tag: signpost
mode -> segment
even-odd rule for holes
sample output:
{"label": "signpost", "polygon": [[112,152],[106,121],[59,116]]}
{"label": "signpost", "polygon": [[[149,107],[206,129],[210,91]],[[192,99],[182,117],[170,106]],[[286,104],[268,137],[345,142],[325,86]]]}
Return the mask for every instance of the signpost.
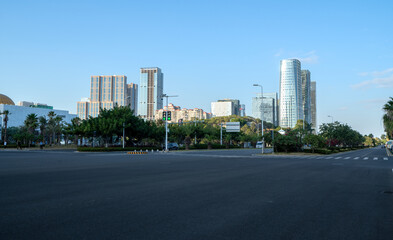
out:
{"label": "signpost", "polygon": [[226,132],[240,132],[240,122],[226,122]]}

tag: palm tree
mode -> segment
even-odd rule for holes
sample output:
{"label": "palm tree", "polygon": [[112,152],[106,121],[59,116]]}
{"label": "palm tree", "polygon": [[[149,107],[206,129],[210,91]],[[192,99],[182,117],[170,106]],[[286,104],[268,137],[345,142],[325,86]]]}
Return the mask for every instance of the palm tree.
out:
{"label": "palm tree", "polygon": [[40,134],[43,138],[45,142],[45,133],[46,135],[45,131],[47,127],[48,122],[46,118],[44,116],[40,116],[38,119],[39,122]]}
{"label": "palm tree", "polygon": [[31,141],[34,137],[34,132],[35,130],[38,126],[38,119],[36,114],[32,113],[32,114],[27,115],[26,119],[24,123],[30,135],[29,138],[29,146],[31,142]]}
{"label": "palm tree", "polygon": [[390,139],[393,138],[393,99],[391,96],[390,99],[384,106],[383,109],[385,112],[385,114],[383,116],[383,121],[385,130],[387,134]]}
{"label": "palm tree", "polygon": [[49,131],[50,131],[52,136],[48,138],[50,139],[50,145],[52,145],[53,140],[54,142],[55,135],[56,123],[54,119],[56,115],[53,110],[48,113],[49,120],[48,121],[48,125]]}
{"label": "palm tree", "polygon": [[7,129],[8,119],[8,115],[10,115],[9,111],[8,110],[4,110],[1,114],[0,112],[1,115],[4,115],[3,122],[4,120],[4,133],[3,142],[6,143],[7,141]]}

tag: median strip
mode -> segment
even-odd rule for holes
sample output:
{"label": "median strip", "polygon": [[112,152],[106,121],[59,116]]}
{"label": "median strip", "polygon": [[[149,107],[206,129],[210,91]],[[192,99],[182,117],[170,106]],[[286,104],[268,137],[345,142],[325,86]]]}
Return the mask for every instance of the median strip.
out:
{"label": "median strip", "polygon": [[140,154],[138,155],[142,154],[146,154],[149,152],[127,152],[127,154],[132,154],[137,155]]}

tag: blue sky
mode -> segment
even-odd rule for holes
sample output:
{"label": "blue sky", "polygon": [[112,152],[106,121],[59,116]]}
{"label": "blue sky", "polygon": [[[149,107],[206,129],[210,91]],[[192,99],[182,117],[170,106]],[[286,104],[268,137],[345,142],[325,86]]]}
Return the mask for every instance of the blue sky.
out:
{"label": "blue sky", "polygon": [[317,81],[317,120],[319,124],[331,121],[330,115],[336,120],[348,124],[363,134],[372,133],[379,137],[383,132],[381,108],[393,94],[393,26],[393,1],[202,1],[80,1],[0,1],[0,93],[6,94],[16,102],[24,100],[50,104],[57,108],[76,112],[76,102],[83,97],[89,97],[90,75],[127,75],[129,82],[139,83],[139,67],[159,66],[164,72],[164,92],[181,96],[171,101],[176,105],[186,108],[198,107],[210,112],[210,102],[223,98],[240,99],[246,106],[246,114],[251,115],[251,99],[259,91],[252,83],[263,84],[265,92],[279,92],[279,61],[286,58],[298,58],[302,63],[302,69],[310,69],[312,81]]}

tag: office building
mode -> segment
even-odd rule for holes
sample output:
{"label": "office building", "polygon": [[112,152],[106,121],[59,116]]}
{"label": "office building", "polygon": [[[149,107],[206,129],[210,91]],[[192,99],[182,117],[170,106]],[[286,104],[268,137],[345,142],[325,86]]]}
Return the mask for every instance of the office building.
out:
{"label": "office building", "polygon": [[[197,108],[191,109],[182,108],[178,106],[174,106],[171,102],[168,106],[168,111],[171,111],[171,118],[170,123],[176,123],[190,121],[209,119],[212,117],[212,114],[206,112],[202,109]],[[160,109],[156,111],[155,116],[155,120],[161,120],[163,116],[163,112],[167,109],[166,105],[163,109]]]}
{"label": "office building", "polygon": [[213,116],[213,117],[217,117],[228,116],[234,115],[234,106],[233,108],[234,103],[232,101],[228,101],[226,102],[212,102],[211,105],[211,112]]}
{"label": "office building", "polygon": [[317,120],[316,115],[317,111],[316,104],[316,82],[314,81],[312,81],[310,85],[310,97],[311,115],[311,119],[312,127],[314,134],[316,134],[318,130]]}
{"label": "office building", "polygon": [[286,59],[280,61],[280,85],[279,89],[280,99],[280,103],[279,107],[280,111],[280,116],[279,123],[282,128],[292,128],[296,126],[297,120],[302,119],[304,114],[303,109],[302,92],[301,69],[301,64],[299,60],[295,59]]}
{"label": "office building", "polygon": [[240,107],[241,109],[240,101],[235,99],[223,99],[221,100],[216,101],[219,102],[230,102],[234,103],[232,105],[231,115],[236,115],[240,116]]}
{"label": "office building", "polygon": [[[278,94],[276,93],[263,93],[263,102],[261,97],[261,93],[258,93],[257,96],[252,99],[252,117],[256,118],[261,119],[262,112],[260,111],[263,111],[263,120],[266,122],[272,123],[274,126],[278,126]],[[261,103],[263,103],[262,105],[261,107]]]}
{"label": "office building", "polygon": [[131,84],[127,84],[127,105],[130,106],[131,110],[133,110],[135,115],[137,115],[138,109],[137,111],[138,101],[138,85],[133,83],[129,83]]}
{"label": "office building", "polygon": [[154,120],[156,110],[163,108],[163,97],[162,99],[163,91],[163,74],[160,68],[156,67],[151,68],[141,68],[140,71],[139,99],[138,102],[138,115],[147,120]]}
{"label": "office building", "polygon": [[[8,128],[13,127],[19,127],[24,125],[24,122],[29,114],[36,114],[38,118],[42,116],[47,117],[49,112],[53,111],[56,115],[62,117],[63,121],[67,123],[71,123],[71,120],[78,115],[68,113],[70,111],[52,109],[48,108],[35,107],[32,103],[31,106],[15,105],[13,101],[8,97],[6,95],[0,94],[0,113],[1,113],[7,110],[9,111],[7,126]],[[0,126],[4,128],[4,115],[0,115]],[[0,134],[1,135],[1,130]]]}
{"label": "office building", "polygon": [[304,120],[308,123],[310,124],[312,122],[311,117],[311,105],[310,86],[310,71],[308,70],[301,70],[302,86],[302,98],[303,112]]}
{"label": "office building", "polygon": [[115,75],[111,76],[91,76],[91,80],[90,99],[83,99],[77,103],[77,114],[79,118],[87,120],[88,116],[97,117],[102,109],[111,109],[116,106],[130,106],[131,110],[136,110],[131,106],[136,106],[135,104],[137,100],[137,95],[132,95],[130,98],[129,93],[135,94],[135,90],[133,93],[133,89],[137,88],[136,84],[127,85],[127,77],[123,75]]}
{"label": "office building", "polygon": [[246,112],[245,108],[245,104],[241,104],[240,107],[239,111],[240,109],[240,115],[241,117],[245,117],[246,115],[245,110]]}

